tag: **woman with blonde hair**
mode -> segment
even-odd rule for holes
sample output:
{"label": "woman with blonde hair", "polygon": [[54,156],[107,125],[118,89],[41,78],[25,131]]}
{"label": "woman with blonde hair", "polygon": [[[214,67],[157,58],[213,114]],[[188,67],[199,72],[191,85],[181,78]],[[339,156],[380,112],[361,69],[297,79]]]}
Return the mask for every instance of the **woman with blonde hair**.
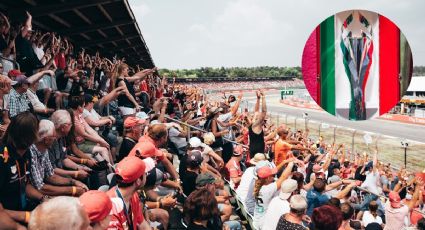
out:
{"label": "woman with blonde hair", "polygon": [[133,83],[142,79],[156,70],[154,69],[148,69],[140,71],[130,77],[128,73],[129,68],[127,64],[121,63],[116,67],[114,75],[112,76],[111,83],[114,89],[117,87],[123,87],[125,93],[118,96],[118,105],[121,112],[123,116],[132,115],[139,111],[140,111],[141,107],[136,100],[136,96],[134,88]]}
{"label": "woman with blonde hair", "polygon": [[264,222],[264,217],[271,200],[278,195],[282,182],[290,176],[294,163],[290,161],[287,166],[280,176],[277,181],[274,181],[274,176],[280,169],[285,164],[281,164],[276,168],[272,168],[269,166],[264,166],[257,170],[257,179],[255,180],[254,189],[255,204],[254,213],[253,223],[256,229],[261,229]]}

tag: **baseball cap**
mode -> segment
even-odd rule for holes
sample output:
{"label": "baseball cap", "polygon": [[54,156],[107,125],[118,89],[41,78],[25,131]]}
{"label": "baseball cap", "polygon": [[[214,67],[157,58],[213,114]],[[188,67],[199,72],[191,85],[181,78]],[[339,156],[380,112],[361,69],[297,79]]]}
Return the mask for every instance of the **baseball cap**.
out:
{"label": "baseball cap", "polygon": [[137,112],[135,116],[137,117],[137,118],[145,120],[149,118],[149,116],[144,112],[138,112],[138,114]]}
{"label": "baseball cap", "polygon": [[94,103],[98,101],[96,97],[94,97],[90,94],[86,94],[85,93],[84,98],[86,104],[91,102],[95,102]]}
{"label": "baseball cap", "polygon": [[12,80],[11,83],[12,87],[14,85],[20,84],[19,85],[25,84],[29,84],[29,83],[26,76],[24,75],[20,75],[16,76],[15,80]]}
{"label": "baseball cap", "polygon": [[116,171],[116,175],[121,177],[123,183],[131,183],[135,181],[143,175],[146,171],[146,166],[144,161],[137,157],[133,156],[128,156],[121,160],[117,165],[115,171]]}
{"label": "baseball cap", "polygon": [[257,177],[262,179],[275,175],[277,173],[277,169],[275,168],[271,168],[268,166],[264,166],[257,170]]}
{"label": "baseball cap", "polygon": [[20,75],[24,75],[23,74],[21,71],[14,69],[10,70],[8,73],[8,77],[12,79]]}
{"label": "baseball cap", "polygon": [[282,182],[281,186],[281,190],[279,194],[279,198],[283,200],[287,200],[291,195],[298,187],[298,182],[292,179],[286,179],[286,180]]}
{"label": "baseball cap", "polygon": [[189,152],[187,159],[187,164],[191,166],[195,167],[199,166],[202,162],[203,160],[202,153],[198,150],[191,150],[193,151]]}
{"label": "baseball cap", "polygon": [[215,114],[219,112],[222,112],[224,110],[222,108],[216,107],[211,107],[209,110],[209,114]]}
{"label": "baseball cap", "polygon": [[194,148],[203,147],[204,144],[201,141],[198,137],[193,137],[189,139],[189,142],[190,146]]}
{"label": "baseball cap", "polygon": [[123,209],[123,205],[122,201],[118,198],[111,198],[104,192],[97,190],[90,190],[81,195],[79,198],[80,203],[84,209],[88,216],[90,220],[90,222],[94,223],[99,222],[104,219],[109,215],[117,214]]}
{"label": "baseball cap", "polygon": [[392,190],[389,194],[389,199],[390,203],[393,208],[400,208],[401,204],[400,205],[401,199],[398,193],[393,191]]}
{"label": "baseball cap", "polygon": [[206,173],[202,173],[198,175],[195,182],[197,187],[201,187],[206,185],[208,184],[212,184],[216,182],[217,180],[213,175],[207,172]]}
{"label": "baseball cap", "polygon": [[255,156],[248,162],[252,165],[256,165],[258,162],[266,160],[266,158],[265,154],[261,153],[256,153],[258,154],[253,155]]}
{"label": "baseball cap", "polygon": [[130,128],[135,126],[138,125],[144,124],[146,121],[147,120],[136,118],[138,117],[129,117],[125,119],[124,124],[124,128]]}
{"label": "baseball cap", "polygon": [[160,150],[156,148],[154,144],[150,142],[145,141],[143,142],[139,142],[135,145],[131,151],[130,150],[129,156],[132,156],[141,157],[142,159],[150,157],[158,157],[163,156],[163,152]]}
{"label": "baseball cap", "polygon": [[297,195],[292,196],[290,200],[290,208],[295,210],[300,211],[307,209],[307,202],[305,198],[301,195],[297,194]]}

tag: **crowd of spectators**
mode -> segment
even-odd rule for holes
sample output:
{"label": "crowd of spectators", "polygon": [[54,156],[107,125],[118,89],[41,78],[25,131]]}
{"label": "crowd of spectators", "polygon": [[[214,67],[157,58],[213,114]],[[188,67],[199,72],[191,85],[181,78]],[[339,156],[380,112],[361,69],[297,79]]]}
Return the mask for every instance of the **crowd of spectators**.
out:
{"label": "crowd of spectators", "polygon": [[[201,88],[205,90],[219,90],[223,91],[240,90],[246,90],[269,89],[282,89],[286,87],[290,88],[293,87],[304,87],[303,81],[299,79],[294,79],[290,80],[276,80],[254,81],[248,81],[226,82],[211,82],[195,83],[191,82],[183,83],[178,83],[188,87],[196,87]],[[255,82],[255,84],[252,83]]]}
{"label": "crowd of spectators", "polygon": [[[256,91],[256,104],[253,114],[239,109],[243,94],[212,101],[200,88],[174,84],[158,74],[157,69],[142,69],[128,66],[123,59],[108,60],[97,53],[92,56],[81,50],[77,51],[68,40],[56,34],[33,31],[30,12],[26,15],[26,20],[16,28],[12,29],[6,16],[0,15],[0,51],[3,58],[0,79],[1,134],[0,153],[0,229],[242,229],[250,225],[238,216],[240,209],[248,210],[254,229],[390,229],[425,228],[424,209],[424,186],[425,172],[410,173],[405,169],[394,171],[390,165],[379,161],[378,147],[371,153],[350,153],[342,143],[331,143],[321,137],[317,140],[311,139],[308,130],[292,130],[283,125],[276,127],[267,116],[267,108],[264,90]],[[12,62],[19,62],[19,70]]]}

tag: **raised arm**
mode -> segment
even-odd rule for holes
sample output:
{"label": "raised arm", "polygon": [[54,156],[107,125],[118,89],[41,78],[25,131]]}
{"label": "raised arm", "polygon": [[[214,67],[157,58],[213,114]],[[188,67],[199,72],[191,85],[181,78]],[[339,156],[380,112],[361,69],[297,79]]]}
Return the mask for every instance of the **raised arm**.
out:
{"label": "raised arm", "polygon": [[23,28],[21,31],[21,35],[22,37],[26,37],[30,29],[31,31],[32,27],[32,18],[31,14],[27,11],[26,10],[27,19]]}

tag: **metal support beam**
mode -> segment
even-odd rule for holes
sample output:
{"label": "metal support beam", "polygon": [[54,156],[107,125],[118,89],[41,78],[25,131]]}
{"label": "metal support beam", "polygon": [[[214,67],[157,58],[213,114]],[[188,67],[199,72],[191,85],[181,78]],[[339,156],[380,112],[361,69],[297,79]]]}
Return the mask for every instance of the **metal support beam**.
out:
{"label": "metal support beam", "polygon": [[31,14],[33,17],[37,17],[44,16],[49,14],[63,12],[68,11],[72,9],[77,9],[84,8],[101,4],[106,4],[110,3],[119,2],[123,0],[74,0],[72,1],[64,2],[45,5],[37,7],[34,7],[30,9]]}
{"label": "metal support beam", "polygon": [[109,37],[96,40],[94,40],[86,42],[82,42],[78,45],[81,47],[87,47],[94,46],[98,44],[101,44],[115,41],[119,41],[136,37],[140,36],[138,35],[134,35],[130,36],[121,36]]}
{"label": "metal support beam", "polygon": [[84,33],[97,30],[98,29],[105,29],[115,27],[115,26],[126,25],[134,23],[134,22],[135,21],[126,19],[127,20],[121,20],[117,21],[91,25],[79,27],[75,27],[58,31],[59,34],[68,35],[76,34],[80,33]]}
{"label": "metal support beam", "polygon": [[77,9],[73,9],[73,12],[76,14],[88,24],[91,25],[92,23],[82,12]]}
{"label": "metal support beam", "polygon": [[48,16],[57,22],[58,22],[63,25],[69,28],[70,27],[72,26],[67,22],[61,18],[53,14],[49,14]]}

